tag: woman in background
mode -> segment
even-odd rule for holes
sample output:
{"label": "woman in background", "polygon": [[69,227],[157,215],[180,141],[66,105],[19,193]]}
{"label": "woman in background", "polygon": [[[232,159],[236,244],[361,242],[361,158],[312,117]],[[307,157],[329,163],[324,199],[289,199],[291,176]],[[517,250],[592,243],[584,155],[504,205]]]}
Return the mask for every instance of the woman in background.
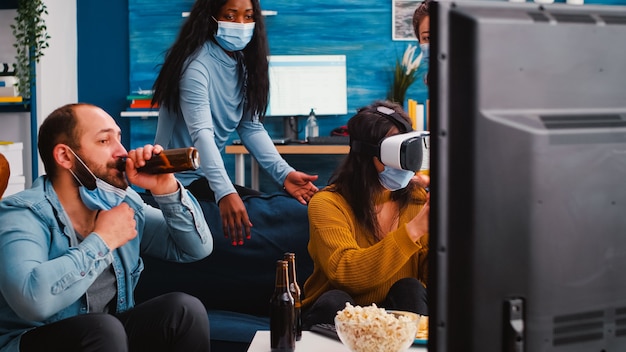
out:
{"label": "woman in background", "polygon": [[345,160],[333,175],[329,186],[316,194],[309,204],[310,239],[308,249],[314,263],[314,271],[304,284],[303,317],[303,329],[319,323],[333,323],[337,311],[345,308],[346,302],[366,306],[374,303],[380,307],[409,311],[424,315],[428,314],[426,298],[429,200],[426,190],[429,178],[420,175],[416,176],[414,171],[397,169],[384,165],[375,154],[360,146],[364,145],[377,146],[385,137],[411,131],[411,124],[407,115],[398,104],[380,101],[361,109],[348,122],[351,149]]}
{"label": "woman in background", "polygon": [[[426,0],[421,2],[414,12],[412,21],[415,35],[419,43],[422,54],[421,62],[426,63],[428,69],[429,57],[430,24],[429,15],[429,9],[431,0]],[[428,85],[428,71],[424,78],[424,82]]]}
{"label": "woman in background", "polygon": [[305,205],[318,189],[313,183],[318,177],[295,171],[278,153],[262,123],[268,103],[269,84],[268,71],[268,45],[259,0],[197,0],[194,5],[175,42],[168,51],[163,65],[154,85],[153,103],[158,103],[160,107],[155,142],[167,148],[195,146],[199,150],[201,168],[197,170],[176,174],[181,182],[199,199],[216,201],[219,207],[225,236],[229,236],[233,245],[242,245],[244,236],[249,240],[251,223],[240,195],[249,194],[248,190],[233,185],[225,169],[221,154],[231,133],[236,130],[245,146],[263,169],[293,197]]}

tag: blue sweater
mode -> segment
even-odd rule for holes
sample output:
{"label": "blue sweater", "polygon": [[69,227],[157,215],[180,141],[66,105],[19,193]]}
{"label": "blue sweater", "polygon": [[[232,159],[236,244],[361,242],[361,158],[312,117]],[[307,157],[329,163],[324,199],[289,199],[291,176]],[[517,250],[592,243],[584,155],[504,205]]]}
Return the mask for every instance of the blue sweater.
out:
{"label": "blue sweater", "polygon": [[262,123],[245,108],[245,90],[244,83],[245,69],[242,55],[238,52],[232,57],[216,44],[208,40],[188,61],[180,82],[180,111],[170,111],[162,107],[159,112],[155,143],[169,149],[194,146],[198,149],[200,160],[200,168],[195,171],[178,173],[177,176],[185,186],[202,176],[208,179],[217,201],[226,195],[236,192],[225,168],[221,154],[231,133],[236,129],[243,143],[262,168],[267,171],[276,182],[282,185],[288,174],[294,170],[278,153]]}

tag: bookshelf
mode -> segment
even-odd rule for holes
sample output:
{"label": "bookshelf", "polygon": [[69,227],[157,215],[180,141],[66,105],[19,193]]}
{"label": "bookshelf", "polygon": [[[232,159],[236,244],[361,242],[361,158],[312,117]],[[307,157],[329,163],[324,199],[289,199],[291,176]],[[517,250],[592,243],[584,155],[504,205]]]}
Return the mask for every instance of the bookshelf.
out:
{"label": "bookshelf", "polygon": [[[21,119],[28,118],[29,124],[27,133],[19,133],[19,131],[6,131],[5,136],[8,134],[14,138],[21,139],[13,141],[31,145],[28,149],[24,148],[23,153],[30,149],[31,157],[31,181],[38,177],[37,129],[36,98],[36,91],[34,83],[31,87],[31,95],[30,99],[14,103],[0,102],[0,120],[6,125],[8,119],[19,120],[17,126],[21,125]],[[0,13],[1,17],[6,24],[0,25],[0,36],[3,44],[0,50],[6,52],[14,49],[11,45],[12,41],[5,38],[12,38],[13,35],[10,28],[10,23],[14,16],[18,5],[18,0],[0,0]],[[2,61],[7,61],[6,54]],[[30,69],[34,71],[34,67]]]}

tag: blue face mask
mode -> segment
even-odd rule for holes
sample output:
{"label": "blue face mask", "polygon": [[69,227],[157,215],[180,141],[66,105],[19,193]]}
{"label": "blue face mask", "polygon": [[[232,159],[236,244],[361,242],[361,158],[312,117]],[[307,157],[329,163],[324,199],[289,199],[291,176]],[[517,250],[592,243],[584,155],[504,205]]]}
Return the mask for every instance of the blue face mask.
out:
{"label": "blue face mask", "polygon": [[414,171],[398,169],[385,166],[383,171],[379,173],[379,179],[382,185],[387,189],[391,191],[394,191],[402,189],[406,187],[415,175]]}
{"label": "blue face mask", "polygon": [[254,33],[255,23],[239,23],[222,21],[218,21],[218,29],[215,38],[217,42],[224,50],[231,51],[236,51],[243,50],[249,43]]}
{"label": "blue face mask", "polygon": [[[121,204],[126,196],[126,190],[114,186],[96,177],[81,159],[70,149],[80,163],[77,167],[83,170],[79,173],[90,179],[81,181],[81,180],[73,170],[69,170],[80,185],[79,188],[79,194],[82,200],[87,207],[92,210],[109,210]],[[95,184],[95,187],[87,187],[86,184]]]}

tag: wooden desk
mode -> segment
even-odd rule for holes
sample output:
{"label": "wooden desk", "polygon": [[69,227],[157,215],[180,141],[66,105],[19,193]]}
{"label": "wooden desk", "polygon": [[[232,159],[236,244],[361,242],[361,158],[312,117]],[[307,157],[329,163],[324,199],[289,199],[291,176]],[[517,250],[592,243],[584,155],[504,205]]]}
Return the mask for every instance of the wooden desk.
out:
{"label": "wooden desk", "polygon": [[[286,145],[276,145],[277,151],[281,154],[323,155],[335,155],[348,154],[350,147],[347,145],[320,145],[298,144],[288,144]],[[226,154],[235,154],[235,183],[242,186],[245,186],[245,170],[244,155],[249,154],[246,148],[242,145],[227,145],[225,149]],[[255,159],[251,158],[250,168],[251,176],[251,188],[257,190],[259,189],[258,170],[258,165]]]}

